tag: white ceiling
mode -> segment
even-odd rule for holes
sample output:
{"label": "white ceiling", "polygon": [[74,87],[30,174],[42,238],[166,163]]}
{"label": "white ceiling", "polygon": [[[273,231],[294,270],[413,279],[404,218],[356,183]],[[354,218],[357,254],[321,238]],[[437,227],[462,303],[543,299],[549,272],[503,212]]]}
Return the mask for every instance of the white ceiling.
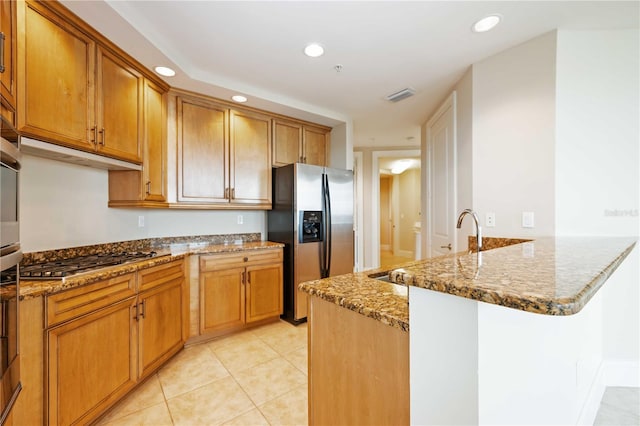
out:
{"label": "white ceiling", "polygon": [[[249,97],[248,105],[330,125],[353,120],[354,146],[406,146],[419,144],[420,125],[425,122],[471,64],[554,29],[607,29],[639,27],[640,2],[521,1],[374,1],[148,1],[132,0],[84,1],[62,0],[66,6],[149,68],[166,64],[178,70],[178,76],[165,80],[173,86],[193,90],[228,99],[231,94],[242,93]],[[470,29],[474,21],[491,13],[503,14],[503,22],[490,33],[474,34]],[[385,100],[385,96],[407,87],[417,89],[415,96],[394,104]],[[308,42],[320,42],[325,48],[325,56],[309,59],[301,52]],[[338,63],[343,67],[340,73],[333,68]]]}

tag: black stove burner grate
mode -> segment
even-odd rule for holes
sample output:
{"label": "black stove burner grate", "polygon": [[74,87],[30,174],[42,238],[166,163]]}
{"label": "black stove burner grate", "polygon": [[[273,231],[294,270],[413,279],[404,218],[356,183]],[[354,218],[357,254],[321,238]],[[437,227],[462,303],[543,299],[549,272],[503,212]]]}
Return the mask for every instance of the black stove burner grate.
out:
{"label": "black stove burner grate", "polygon": [[82,256],[68,259],[24,266],[20,267],[20,278],[26,280],[60,279],[78,273],[96,269],[103,267],[121,264],[134,260],[154,257],[157,253],[152,251],[150,252],[124,252],[108,254],[102,254]]}

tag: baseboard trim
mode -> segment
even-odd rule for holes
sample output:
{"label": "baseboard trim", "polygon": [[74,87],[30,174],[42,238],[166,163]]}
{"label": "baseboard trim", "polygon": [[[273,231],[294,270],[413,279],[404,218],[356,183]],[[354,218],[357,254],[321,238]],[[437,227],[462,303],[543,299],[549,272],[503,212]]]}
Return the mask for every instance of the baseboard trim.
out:
{"label": "baseboard trim", "polygon": [[395,255],[397,256],[409,258],[413,259],[414,257],[414,253],[413,251],[405,250],[398,250],[396,254]]}
{"label": "baseboard trim", "polygon": [[588,393],[576,424],[581,425],[593,425],[597,415],[605,390],[606,386],[604,383],[604,370],[605,372],[604,362],[601,362]]}

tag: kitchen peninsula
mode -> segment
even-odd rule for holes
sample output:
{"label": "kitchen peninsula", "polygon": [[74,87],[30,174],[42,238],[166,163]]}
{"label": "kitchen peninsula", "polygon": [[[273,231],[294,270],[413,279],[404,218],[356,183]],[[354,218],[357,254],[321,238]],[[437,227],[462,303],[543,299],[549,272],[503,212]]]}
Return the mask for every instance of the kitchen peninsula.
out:
{"label": "kitchen peninsula", "polygon": [[[299,287],[310,294],[309,399],[310,424],[337,421],[352,405],[353,409],[347,420],[368,419],[371,414],[359,412],[362,407],[372,407],[379,422],[413,424],[543,423],[576,424],[585,414],[602,359],[601,344],[602,310],[599,289],[635,247],[635,238],[549,237],[477,253],[461,253],[400,265],[391,271],[371,271],[304,283]],[[344,362],[328,363],[327,347],[345,345],[357,347],[361,360],[355,360],[347,353],[335,354],[334,362],[342,355]],[[326,392],[325,377],[345,377],[332,392]],[[338,315],[344,320],[344,326],[328,331],[326,322],[336,323]],[[390,344],[400,345],[394,354],[389,348]],[[364,327],[360,333],[350,330],[358,325]],[[340,338],[344,328],[348,333]]]}

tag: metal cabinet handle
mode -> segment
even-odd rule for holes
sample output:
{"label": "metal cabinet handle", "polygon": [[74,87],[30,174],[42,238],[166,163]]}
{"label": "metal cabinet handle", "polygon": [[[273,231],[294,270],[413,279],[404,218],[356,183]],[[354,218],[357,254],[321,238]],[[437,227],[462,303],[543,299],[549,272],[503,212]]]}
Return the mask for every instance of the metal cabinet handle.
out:
{"label": "metal cabinet handle", "polygon": [[131,310],[134,311],[133,318],[134,319],[137,321],[139,320],[138,315],[138,306],[137,304],[133,306],[132,305]]}
{"label": "metal cabinet handle", "polygon": [[245,279],[246,277],[245,272],[242,272],[242,276],[241,281],[244,286],[245,283]]}
{"label": "metal cabinet handle", "polygon": [[231,191],[231,199],[235,199],[235,188],[232,188]]}
{"label": "metal cabinet handle", "polygon": [[101,137],[101,142],[99,142],[100,145],[105,146],[105,136],[106,132],[105,128],[100,128],[102,129],[98,132],[101,134],[102,138]]}
{"label": "metal cabinet handle", "polygon": [[440,248],[446,248],[450,250],[452,249],[452,246],[450,242],[448,245],[444,246],[440,246]]}
{"label": "metal cabinet handle", "polygon": [[[92,139],[89,141],[95,145],[97,144],[97,128],[98,127],[94,126],[92,127],[91,127],[90,131],[93,135]],[[91,135],[90,136],[91,138]]]}
{"label": "metal cabinet handle", "polygon": [[140,304],[141,306],[142,304],[142,310],[140,314],[141,317],[144,318],[145,318],[146,312],[146,301],[144,300],[142,300]]}
{"label": "metal cabinet handle", "polygon": [[224,198],[227,199],[229,198],[229,188],[225,188],[224,193]]}
{"label": "metal cabinet handle", "polygon": [[5,36],[3,32],[0,32],[0,73],[5,73],[4,56],[4,46]]}
{"label": "metal cabinet handle", "polygon": [[151,181],[147,181],[146,184],[146,194],[149,195],[150,195],[151,189]]}

